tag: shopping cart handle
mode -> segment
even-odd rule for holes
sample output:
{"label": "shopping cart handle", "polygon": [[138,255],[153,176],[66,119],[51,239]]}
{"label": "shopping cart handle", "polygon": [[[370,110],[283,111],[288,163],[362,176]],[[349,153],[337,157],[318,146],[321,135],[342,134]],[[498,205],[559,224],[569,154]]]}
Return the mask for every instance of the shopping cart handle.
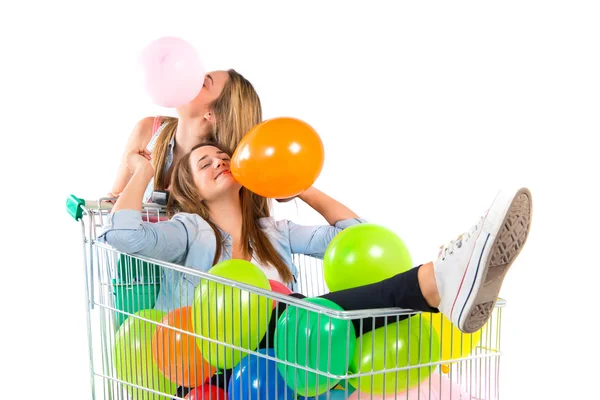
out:
{"label": "shopping cart handle", "polygon": [[[81,219],[84,211],[84,207],[89,209],[92,208],[97,208],[109,210],[112,208],[113,204],[100,201],[93,201],[81,199],[74,195],[70,195],[66,200],[66,204],[67,212],[77,221]],[[102,200],[107,198],[103,198]]]}
{"label": "shopping cart handle", "polygon": [[77,197],[74,195],[70,195],[66,201],[66,206],[68,214],[72,216],[77,222],[81,219],[83,215],[83,206],[85,206],[85,200]]}

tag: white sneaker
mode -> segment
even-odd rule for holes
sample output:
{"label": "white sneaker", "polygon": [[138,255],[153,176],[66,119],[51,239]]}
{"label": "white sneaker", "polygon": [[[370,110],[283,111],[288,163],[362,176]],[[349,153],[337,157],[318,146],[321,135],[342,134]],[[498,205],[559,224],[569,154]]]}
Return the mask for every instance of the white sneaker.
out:
{"label": "white sneaker", "polygon": [[451,322],[463,332],[470,333],[477,331],[487,322],[495,305],[505,274],[525,244],[531,224],[532,200],[530,191],[526,188],[515,190],[504,190],[499,192],[488,211],[471,230],[443,247],[434,265],[436,281],[441,302],[438,308]]}

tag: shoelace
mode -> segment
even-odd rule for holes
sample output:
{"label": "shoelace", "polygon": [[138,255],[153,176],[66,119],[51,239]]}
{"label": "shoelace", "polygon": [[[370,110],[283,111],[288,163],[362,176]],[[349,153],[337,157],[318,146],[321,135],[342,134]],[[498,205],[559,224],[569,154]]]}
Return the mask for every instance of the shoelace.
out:
{"label": "shoelace", "polygon": [[455,251],[461,248],[463,244],[467,242],[474,234],[479,228],[483,220],[483,215],[478,222],[478,223],[473,226],[469,231],[459,235],[456,239],[451,241],[440,247],[440,251],[438,257],[441,256],[443,262],[449,255],[453,255]]}

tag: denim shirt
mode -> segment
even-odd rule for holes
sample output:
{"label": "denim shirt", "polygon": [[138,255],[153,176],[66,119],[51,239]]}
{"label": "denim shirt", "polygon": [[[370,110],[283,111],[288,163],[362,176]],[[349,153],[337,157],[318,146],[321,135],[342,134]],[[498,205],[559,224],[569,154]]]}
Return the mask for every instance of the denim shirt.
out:
{"label": "denim shirt", "polygon": [[[197,214],[179,213],[168,221],[154,223],[143,222],[141,212],[136,210],[119,210],[109,215],[107,222],[98,240],[109,245],[122,252],[143,256],[177,264],[205,272],[212,267],[216,249],[216,237],[213,230],[207,222]],[[322,259],[329,244],[337,234],[351,225],[367,222],[361,219],[350,219],[339,221],[333,226],[328,225],[318,226],[302,226],[287,220],[276,221],[271,217],[259,219],[259,225],[268,238],[278,254],[294,275],[293,291],[297,290],[296,284],[298,271],[292,260],[292,254],[303,254]],[[167,312],[180,307],[193,304],[194,290],[200,278],[169,269],[164,268],[160,291],[154,308]],[[221,230],[224,247],[219,262],[231,259],[232,240],[230,235]]]}

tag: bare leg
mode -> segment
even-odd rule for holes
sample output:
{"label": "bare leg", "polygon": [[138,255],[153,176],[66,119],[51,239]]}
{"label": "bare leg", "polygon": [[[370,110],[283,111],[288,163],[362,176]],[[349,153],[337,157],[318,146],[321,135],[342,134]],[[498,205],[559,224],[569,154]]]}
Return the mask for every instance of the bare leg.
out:
{"label": "bare leg", "polygon": [[427,302],[429,306],[436,308],[440,302],[440,298],[435,277],[433,262],[431,262],[422,265],[419,269],[418,274],[418,280],[423,296]]}

